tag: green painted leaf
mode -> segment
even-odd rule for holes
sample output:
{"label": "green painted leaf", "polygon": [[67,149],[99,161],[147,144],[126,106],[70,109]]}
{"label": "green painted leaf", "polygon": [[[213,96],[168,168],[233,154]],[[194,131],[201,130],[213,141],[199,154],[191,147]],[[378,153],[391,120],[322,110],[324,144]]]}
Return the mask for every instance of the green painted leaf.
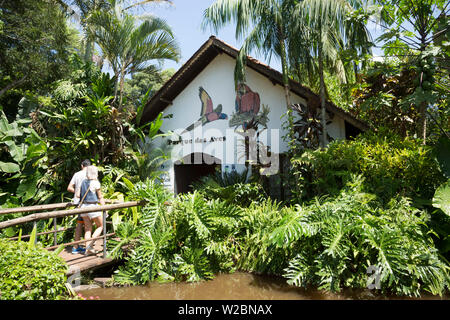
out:
{"label": "green painted leaf", "polygon": [[435,193],[433,200],[433,206],[440,209],[446,214],[450,216],[450,178],[449,180],[438,188]]}

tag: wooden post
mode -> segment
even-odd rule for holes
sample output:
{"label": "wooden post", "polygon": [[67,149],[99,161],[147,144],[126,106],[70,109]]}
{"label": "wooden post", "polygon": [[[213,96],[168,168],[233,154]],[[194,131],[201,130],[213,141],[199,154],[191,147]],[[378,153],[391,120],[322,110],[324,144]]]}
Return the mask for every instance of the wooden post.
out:
{"label": "wooden post", "polygon": [[56,247],[57,243],[57,231],[58,233],[57,228],[57,218],[55,217],[53,221],[54,223],[54,244]]}
{"label": "wooden post", "polygon": [[103,225],[103,257],[105,260],[106,256],[106,217],[107,211],[103,211],[102,213]]}
{"label": "wooden post", "polygon": [[37,241],[38,237],[37,232],[38,234],[37,230],[37,223],[35,220],[33,224],[33,229],[36,229],[36,230],[35,234],[36,233],[34,241],[34,244],[37,245]]}
{"label": "wooden post", "polygon": [[37,205],[36,206],[20,207],[14,208],[0,209],[0,215],[16,213],[23,213],[37,211],[41,211],[57,209],[61,209],[75,206],[71,203],[59,203],[57,204]]}

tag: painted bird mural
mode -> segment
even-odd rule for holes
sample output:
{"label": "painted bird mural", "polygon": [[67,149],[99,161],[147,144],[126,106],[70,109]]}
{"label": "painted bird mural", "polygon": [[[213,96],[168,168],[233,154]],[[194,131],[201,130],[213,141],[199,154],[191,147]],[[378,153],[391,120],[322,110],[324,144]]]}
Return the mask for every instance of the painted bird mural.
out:
{"label": "painted bird mural", "polygon": [[240,83],[238,87],[235,103],[235,108],[237,113],[249,113],[249,115],[257,115],[260,110],[260,97],[258,93],[252,91],[246,84]]}
{"label": "painted bird mural", "polygon": [[204,88],[200,86],[199,89],[199,97],[201,101],[201,109],[200,118],[194,123],[187,127],[183,133],[187,131],[191,131],[197,123],[201,122],[202,125],[217,120],[224,120],[228,119],[228,115],[222,112],[222,104],[218,104],[218,106],[213,110],[213,103],[211,98]]}
{"label": "painted bird mural", "polygon": [[261,107],[260,102],[260,97],[258,93],[251,90],[250,87],[243,83],[240,83],[237,88],[236,92],[235,105],[235,113],[231,116],[231,120],[229,122],[229,126],[238,128],[240,125],[245,130],[257,126],[257,122],[265,126],[268,120],[267,117],[268,110],[263,109],[262,115],[260,112]]}

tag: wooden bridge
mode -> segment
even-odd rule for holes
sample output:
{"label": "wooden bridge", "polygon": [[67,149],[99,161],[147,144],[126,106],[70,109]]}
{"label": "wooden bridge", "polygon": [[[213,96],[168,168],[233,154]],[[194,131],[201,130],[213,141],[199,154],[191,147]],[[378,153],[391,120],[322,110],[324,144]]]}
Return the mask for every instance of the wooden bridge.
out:
{"label": "wooden bridge", "polygon": [[[37,221],[44,220],[53,219],[53,225],[54,227],[52,231],[36,232],[35,242],[37,242],[39,236],[53,234],[53,245],[44,249],[51,250],[56,250],[62,246],[65,248],[58,255],[64,259],[69,267],[67,273],[68,277],[75,273],[93,269],[111,264],[115,261],[107,256],[107,239],[115,235],[114,231],[107,233],[108,226],[113,223],[107,220],[107,211],[112,210],[133,207],[143,205],[143,201],[133,201],[129,202],[113,203],[109,200],[105,200],[108,204],[92,207],[67,209],[76,206],[72,203],[63,203],[4,209],[0,210],[0,215],[19,213],[32,213],[22,217],[0,222],[0,230],[10,227],[20,225],[27,223],[33,223],[37,228]],[[57,243],[57,233],[75,229],[75,227],[61,228],[57,228],[57,218],[69,216],[73,216],[84,213],[94,212],[95,211],[103,211],[103,233],[100,237],[60,244]],[[103,240],[101,241],[96,241],[95,250],[98,253],[94,255],[71,254],[71,247],[76,244],[81,244],[93,240]],[[23,236],[10,238],[12,240],[31,238],[31,235],[21,235]]]}

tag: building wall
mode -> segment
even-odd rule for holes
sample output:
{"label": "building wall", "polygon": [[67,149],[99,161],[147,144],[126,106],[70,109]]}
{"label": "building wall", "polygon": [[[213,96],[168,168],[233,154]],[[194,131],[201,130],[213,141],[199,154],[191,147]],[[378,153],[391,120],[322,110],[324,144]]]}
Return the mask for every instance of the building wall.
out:
{"label": "building wall", "polygon": [[[169,143],[171,150],[172,160],[164,165],[164,170],[167,170],[168,174],[166,181],[167,186],[173,189],[174,177],[173,163],[193,153],[205,153],[213,156],[221,162],[223,172],[235,169],[239,171],[244,168],[245,154],[242,136],[235,132],[243,129],[245,114],[237,114],[236,107],[237,94],[235,90],[234,79],[234,72],[235,60],[225,54],[221,54],[214,59],[174,100],[170,106],[164,111],[164,115],[173,115],[171,119],[165,119],[161,128],[163,132],[176,132],[172,136],[160,139],[160,143]],[[267,121],[267,130],[260,131],[259,140],[270,147],[275,154],[286,152],[288,148],[282,137],[288,133],[283,129],[284,117],[286,110],[284,91],[282,86],[273,84],[270,80],[248,67],[246,83],[251,92],[241,98],[241,108],[258,105],[255,92],[259,95],[260,116],[264,105],[269,109]],[[210,96],[214,110],[220,103],[222,106],[221,115],[211,115],[211,121],[186,132],[186,129],[201,118],[202,103]],[[328,129],[330,136],[336,139],[345,138],[345,131],[344,120],[336,116]],[[307,103],[303,98],[291,93],[291,103]],[[213,116],[223,118],[212,120]]]}

